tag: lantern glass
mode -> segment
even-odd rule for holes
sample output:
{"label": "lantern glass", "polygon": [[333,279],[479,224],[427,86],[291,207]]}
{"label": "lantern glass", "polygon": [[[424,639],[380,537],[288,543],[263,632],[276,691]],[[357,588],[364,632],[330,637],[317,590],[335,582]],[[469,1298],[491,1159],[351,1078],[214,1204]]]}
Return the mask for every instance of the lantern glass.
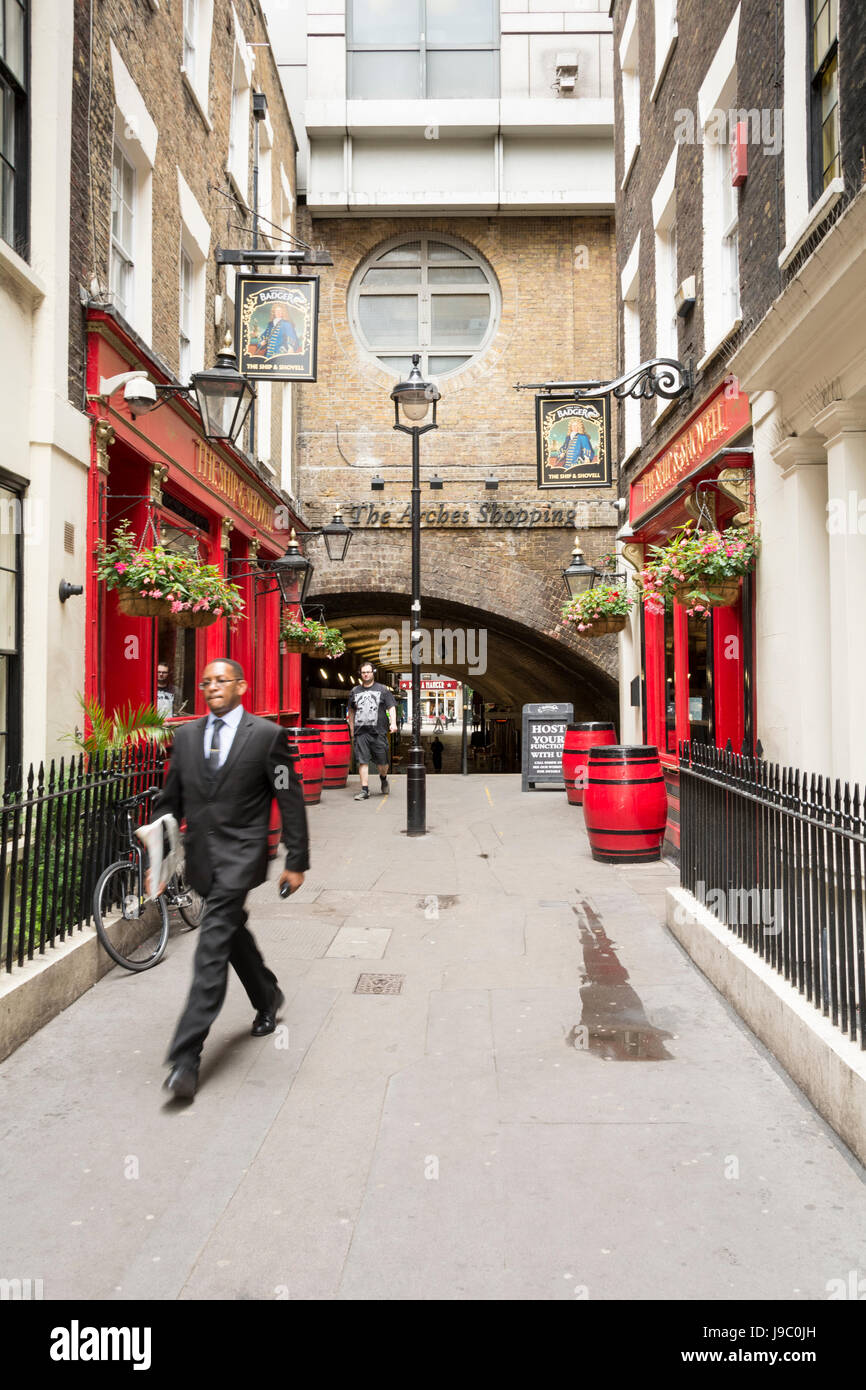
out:
{"label": "lantern glass", "polygon": [[569,567],[563,571],[563,578],[568,596],[574,598],[586,592],[592,587],[596,574],[594,568],[586,564],[579,548],[575,546]]}
{"label": "lantern glass", "polygon": [[352,535],[351,529],[343,522],[342,516],[338,511],[333,518],[331,522],[323,528],[323,533],[328,560],[342,562],[345,558]]}
{"label": "lantern glass", "polygon": [[420,423],[426,418],[431,404],[435,404],[440,398],[440,393],[434,381],[424,381],[419,368],[420,356],[417,352],[412,359],[413,365],[408,378],[396,385],[390,394],[400,415],[400,411],[410,424]]}
{"label": "lantern glass", "polygon": [[237,362],[228,339],[213,368],[194,374],[192,380],[205,435],[209,440],[236,442],[240,437],[255,396],[253,385],[237,369]]}

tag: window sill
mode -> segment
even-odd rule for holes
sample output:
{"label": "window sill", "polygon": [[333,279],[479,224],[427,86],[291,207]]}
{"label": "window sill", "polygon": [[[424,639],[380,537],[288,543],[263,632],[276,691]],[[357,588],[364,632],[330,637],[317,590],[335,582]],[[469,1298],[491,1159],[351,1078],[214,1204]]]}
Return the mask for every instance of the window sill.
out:
{"label": "window sill", "polygon": [[638,139],[633,148],[628,159],[624,175],[620,187],[620,192],[624,191],[637,158],[640,148],[640,140]]}
{"label": "window sill", "polygon": [[785,247],[778,259],[779,270],[785,270],[823,218],[829,213],[844,193],[845,187],[843,178],[834,178],[811,209],[807,217],[795,234]]}
{"label": "window sill", "polygon": [[213,128],[204,105],[199,94],[193,84],[185,67],[181,66],[180,70],[182,79],[183,86],[191,98],[196,109],[208,133],[211,133]]}
{"label": "window sill", "polygon": [[664,79],[677,43],[677,30],[676,23],[674,23],[667,49],[663,56],[661,64],[655,77],[654,85],[650,94],[650,102],[655,102]]}
{"label": "window sill", "polygon": [[250,209],[246,194],[242,190],[236,173],[226,164],[224,171],[233,192],[245,211],[250,211]]}
{"label": "window sill", "polygon": [[47,288],[43,282],[31,269],[27,262],[13,250],[8,243],[0,239],[0,270],[12,280],[18,289],[25,293],[33,305],[40,303],[47,295]]}
{"label": "window sill", "polygon": [[724,331],[698,361],[695,369],[700,372],[721,350],[725,344],[739,329],[742,325],[742,317],[738,316]]}

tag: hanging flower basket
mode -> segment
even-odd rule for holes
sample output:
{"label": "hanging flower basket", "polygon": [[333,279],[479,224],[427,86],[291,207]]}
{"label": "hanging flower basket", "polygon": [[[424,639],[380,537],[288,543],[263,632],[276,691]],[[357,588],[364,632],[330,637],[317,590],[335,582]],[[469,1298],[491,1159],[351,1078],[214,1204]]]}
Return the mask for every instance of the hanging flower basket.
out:
{"label": "hanging flower basket", "polygon": [[[740,589],[740,578],[733,578],[714,582],[705,582],[699,586],[701,605],[711,607],[725,607],[734,605],[739,597]],[[673,596],[676,601],[691,607],[694,603],[696,586],[681,585],[674,590]]]}
{"label": "hanging flower basket", "polygon": [[300,639],[286,638],[281,638],[281,649],[285,654],[302,655],[313,655],[316,649],[313,645]]}
{"label": "hanging flower basket", "polygon": [[280,642],[287,653],[313,656],[322,659],[331,659],[341,656],[346,650],[345,643],[338,629],[329,627],[324,623],[298,616],[284,618],[280,633]]}
{"label": "hanging flower basket", "polygon": [[167,619],[179,628],[204,628],[217,622],[220,615],[214,612],[202,610],[197,612],[183,610],[172,612],[170,606],[166,615]]}
{"label": "hanging flower basket", "polygon": [[741,578],[755,569],[760,543],[754,525],[727,528],[723,531],[698,531],[690,523],[675,532],[668,545],[650,547],[651,558],[638,578],[647,612],[661,614],[672,599],[684,605],[692,615],[707,616],[711,607],[733,606],[739,595]]}
{"label": "hanging flower basket", "polygon": [[620,580],[609,580],[569,600],[562,608],[562,618],[572,626],[578,636],[589,638],[605,636],[624,630],[634,601],[627,591],[627,583]]}
{"label": "hanging flower basket", "polygon": [[120,612],[128,616],[158,617],[184,628],[207,627],[223,616],[235,620],[243,614],[244,604],[239,589],[224,578],[216,565],[201,563],[196,557],[171,551],[157,541],[153,530],[154,545],[146,549],[137,544],[127,519],[114,530],[111,544],[99,542],[96,576],[118,594]]}
{"label": "hanging flower basket", "polygon": [[116,589],[118,597],[118,606],[120,613],[126,616],[143,617],[164,617],[170,615],[170,605],[166,600],[140,596],[135,590],[123,587]]}
{"label": "hanging flower basket", "polygon": [[578,635],[587,638],[604,636],[624,631],[628,620],[621,616],[612,616],[594,620],[582,629]]}

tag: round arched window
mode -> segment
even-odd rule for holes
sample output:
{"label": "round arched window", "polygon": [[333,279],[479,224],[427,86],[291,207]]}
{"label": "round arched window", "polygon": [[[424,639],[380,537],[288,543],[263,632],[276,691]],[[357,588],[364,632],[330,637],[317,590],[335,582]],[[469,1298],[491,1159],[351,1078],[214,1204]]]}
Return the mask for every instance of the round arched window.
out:
{"label": "round arched window", "polygon": [[364,349],[397,378],[408,376],[413,353],[420,352],[422,374],[438,377],[460,370],[486,347],[495,332],[499,303],[498,288],[492,270],[477,253],[455,241],[434,235],[380,247],[360,266],[350,289],[350,315],[354,333]]}

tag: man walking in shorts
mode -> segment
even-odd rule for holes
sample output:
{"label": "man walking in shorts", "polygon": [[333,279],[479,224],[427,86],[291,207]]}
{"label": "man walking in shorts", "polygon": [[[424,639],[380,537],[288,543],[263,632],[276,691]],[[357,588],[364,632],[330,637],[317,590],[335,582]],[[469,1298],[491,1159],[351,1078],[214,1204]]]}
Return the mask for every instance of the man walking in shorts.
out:
{"label": "man walking in shorts", "polygon": [[354,749],[360,777],[361,789],[354,799],[360,802],[369,798],[368,776],[369,764],[373,761],[378,767],[382,795],[388,794],[389,748],[388,733],[396,733],[396,702],[391,690],[374,680],[374,667],[368,662],[362,665],[360,673],[361,685],[353,687],[347,703],[347,719],[354,742]]}

